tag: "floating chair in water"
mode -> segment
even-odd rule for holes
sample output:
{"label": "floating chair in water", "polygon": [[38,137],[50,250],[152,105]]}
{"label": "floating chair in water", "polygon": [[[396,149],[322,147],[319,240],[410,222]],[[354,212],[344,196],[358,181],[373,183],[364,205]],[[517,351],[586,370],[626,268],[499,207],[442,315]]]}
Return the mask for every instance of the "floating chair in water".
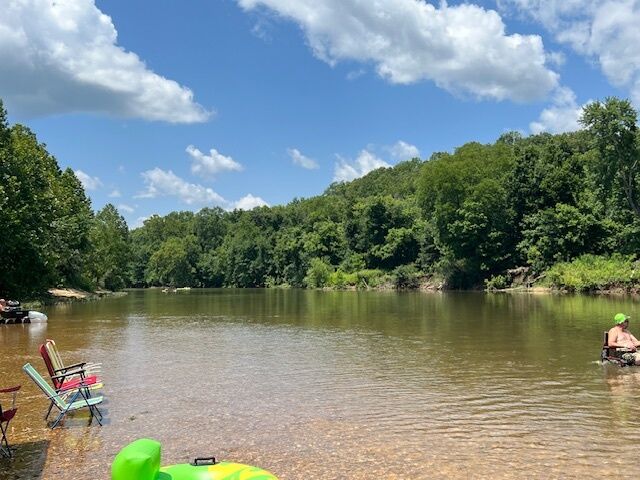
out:
{"label": "floating chair in water", "polygon": [[97,407],[103,400],[103,396],[88,397],[87,390],[90,386],[83,383],[79,384],[75,389],[69,390],[62,394],[55,391],[34,368],[31,364],[27,363],[22,367],[25,372],[43,392],[52,403],[60,412],[58,416],[51,427],[52,429],[57,426],[67,413],[85,408],[88,408],[90,412],[90,422],[94,417],[101,426],[102,415]]}
{"label": "floating chair in water", "polygon": [[14,418],[17,411],[16,400],[17,393],[20,389],[22,387],[18,385],[10,388],[0,389],[0,394],[12,394],[11,407],[7,409],[2,406],[1,397],[0,400],[0,455],[5,455],[10,458],[12,455],[12,450],[8,442],[7,435],[9,422]]}
{"label": "floating chair in water", "polygon": [[604,365],[608,363],[624,367],[631,366],[621,358],[621,354],[629,350],[621,349],[617,347],[609,347],[608,342],[608,331],[603,331],[603,346],[601,352],[601,361]]}
{"label": "floating chair in water", "polygon": [[200,458],[189,464],[181,464],[164,467],[160,467],[161,455],[161,444],[155,440],[147,439],[139,439],[125,447],[118,453],[112,465],[111,474],[111,480],[248,480],[278,480],[275,476],[267,471],[256,467],[230,462],[216,462],[214,458]]}
{"label": "floating chair in water", "polygon": [[[96,375],[87,375],[86,371],[79,367],[85,364],[78,364],[67,367],[58,368],[54,368],[52,359],[47,348],[48,342],[39,347],[39,350],[46,366],[56,393],[63,395],[68,392],[72,393],[81,385],[88,385],[85,391],[87,396],[91,396],[90,391],[102,388],[103,384],[98,379]],[[44,418],[47,419],[54,405],[52,401]]]}
{"label": "floating chair in water", "polygon": [[82,362],[67,366],[63,362],[56,345],[55,341],[51,339],[46,339],[45,346],[55,370],[60,370],[64,368],[70,369],[75,368],[82,368],[89,374],[93,374],[98,373],[101,369],[101,363],[96,363]]}

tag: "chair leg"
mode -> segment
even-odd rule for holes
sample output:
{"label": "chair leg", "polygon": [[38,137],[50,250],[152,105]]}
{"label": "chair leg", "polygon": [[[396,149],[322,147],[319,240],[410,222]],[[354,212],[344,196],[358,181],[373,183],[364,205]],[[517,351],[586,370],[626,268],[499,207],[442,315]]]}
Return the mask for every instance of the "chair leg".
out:
{"label": "chair leg", "polygon": [[70,400],[68,400],[68,402],[67,406],[63,411],[62,409],[60,413],[58,416],[51,427],[52,430],[56,427],[69,410],[69,408],[75,401],[80,394],[81,396],[81,390],[78,390],[72,395]]}
{"label": "chair leg", "polygon": [[62,411],[61,411],[51,427],[52,431],[57,426],[66,414],[68,410],[66,409]]}
{"label": "chair leg", "polygon": [[12,456],[12,451],[10,446],[6,435],[8,430],[8,421],[4,428],[0,422],[0,429],[2,436],[0,440],[0,454],[5,455],[9,458],[13,457]]}
{"label": "chair leg", "polygon": [[44,418],[46,420],[47,420],[53,408],[54,404],[54,402],[52,401],[49,406],[48,410]]}
{"label": "chair leg", "polygon": [[90,409],[91,413],[92,411],[92,416],[95,417],[100,426],[102,426],[102,422],[101,421],[103,417],[99,410],[96,406],[91,406]]}

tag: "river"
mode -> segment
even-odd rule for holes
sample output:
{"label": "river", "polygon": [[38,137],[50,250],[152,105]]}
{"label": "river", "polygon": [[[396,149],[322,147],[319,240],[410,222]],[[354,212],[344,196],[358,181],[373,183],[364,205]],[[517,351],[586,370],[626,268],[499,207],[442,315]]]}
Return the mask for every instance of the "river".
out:
{"label": "river", "polygon": [[[0,388],[19,383],[18,410],[8,436],[17,449],[15,460],[0,460],[0,479],[108,479],[111,461],[120,448],[137,438],[148,437],[163,442],[163,464],[183,463],[205,456],[257,465],[276,474],[281,480],[479,478],[620,478],[640,475],[640,368],[603,367],[598,363],[603,331],[611,327],[613,315],[619,311],[632,315],[630,330],[640,337],[640,305],[635,298],[516,294],[270,290],[196,289],[167,294],[155,289],[130,291],[125,297],[47,307],[48,325],[0,325]],[[102,362],[105,426],[88,425],[86,414],[75,414],[52,432],[43,421],[48,401],[20,368],[28,361],[47,376],[37,348],[47,337],[55,340],[65,362],[87,361]]]}

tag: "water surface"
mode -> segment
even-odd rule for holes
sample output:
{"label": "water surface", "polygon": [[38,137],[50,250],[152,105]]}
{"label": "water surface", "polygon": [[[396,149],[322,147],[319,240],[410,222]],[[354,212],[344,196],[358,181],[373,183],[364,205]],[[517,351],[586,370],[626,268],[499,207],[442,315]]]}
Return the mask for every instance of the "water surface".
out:
{"label": "water surface", "polygon": [[[360,479],[629,477],[640,474],[637,455],[640,444],[640,368],[604,368],[597,363],[602,335],[618,310],[632,315],[631,330],[640,337],[640,308],[635,298],[467,293],[330,292],[285,290],[224,290],[163,293],[159,290],[131,291],[126,297],[55,306],[46,310],[50,320],[46,325],[0,325],[0,386],[22,383],[18,412],[8,436],[18,449],[15,460],[0,460],[0,479],[109,479],[110,462],[121,447],[139,437],[155,438],[163,443],[163,464],[185,463],[200,455],[258,465],[285,479]],[[46,371],[37,348],[47,338],[54,338],[67,364],[82,360],[102,362],[105,426],[88,425],[86,414],[70,416],[60,429],[48,430],[43,418],[48,402],[20,368],[29,361],[44,375]]]}

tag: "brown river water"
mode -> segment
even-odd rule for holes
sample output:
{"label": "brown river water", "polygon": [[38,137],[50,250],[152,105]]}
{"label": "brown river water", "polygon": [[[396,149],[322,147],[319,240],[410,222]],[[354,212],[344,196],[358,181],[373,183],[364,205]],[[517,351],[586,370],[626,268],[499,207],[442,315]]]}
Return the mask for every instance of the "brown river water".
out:
{"label": "brown river water", "polygon": [[[285,479],[564,478],[629,478],[640,474],[640,368],[602,367],[598,362],[603,332],[619,310],[632,316],[630,330],[640,337],[640,304],[636,298],[517,294],[389,292],[331,292],[288,290],[195,290],[166,294],[158,290],[132,291],[125,297],[47,307],[48,325],[0,325],[0,388],[20,383],[19,409],[8,436],[17,449],[14,460],[0,459],[0,479],[109,479],[110,463],[120,448],[139,437],[155,438],[163,444],[163,464],[185,463],[202,455],[257,465]],[[52,432],[44,422],[47,400],[21,369],[27,361],[47,376],[37,348],[47,337],[55,340],[65,362],[87,361],[102,362],[105,425],[88,424],[88,415],[77,412]]]}

